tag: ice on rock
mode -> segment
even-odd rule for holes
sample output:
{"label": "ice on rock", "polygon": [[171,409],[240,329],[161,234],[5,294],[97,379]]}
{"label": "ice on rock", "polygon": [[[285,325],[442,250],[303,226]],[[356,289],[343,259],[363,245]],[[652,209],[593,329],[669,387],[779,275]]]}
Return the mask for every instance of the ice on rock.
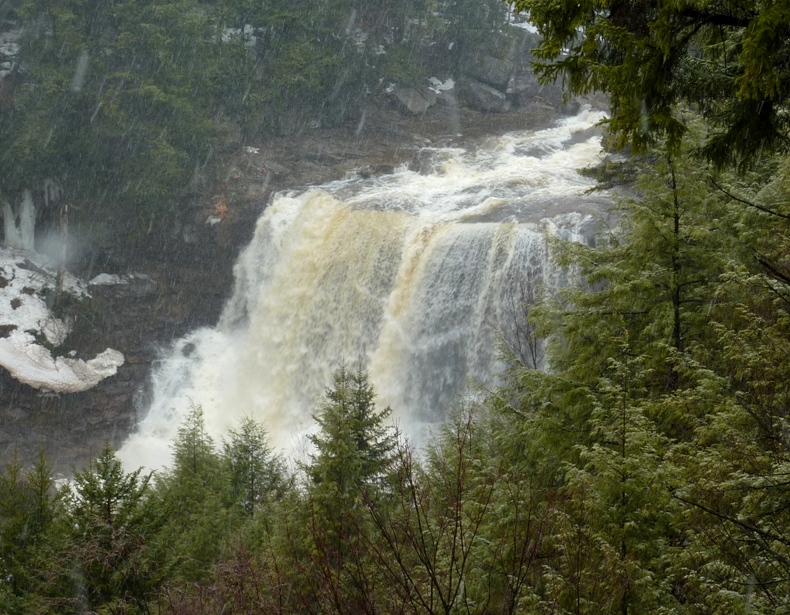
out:
{"label": "ice on rock", "polygon": [[49,350],[35,343],[17,344],[13,338],[0,339],[0,364],[4,367],[19,381],[38,389],[61,393],[71,393],[84,391],[93,387],[102,380],[116,373],[118,367],[124,363],[124,356],[118,351],[109,348],[87,362],[80,359],[61,357],[53,358]]}
{"label": "ice on rock", "polygon": [[[117,372],[117,368],[124,363],[124,356],[116,350],[108,349],[88,361],[72,357],[55,357],[43,343],[57,347],[64,342],[70,330],[67,323],[53,315],[47,304],[47,298],[52,296],[56,287],[57,267],[43,256],[30,251],[0,248],[0,321],[3,325],[0,331],[0,364],[17,380],[38,389],[61,393],[85,391]],[[89,298],[85,282],[66,272],[63,281],[63,291],[79,298]]]}

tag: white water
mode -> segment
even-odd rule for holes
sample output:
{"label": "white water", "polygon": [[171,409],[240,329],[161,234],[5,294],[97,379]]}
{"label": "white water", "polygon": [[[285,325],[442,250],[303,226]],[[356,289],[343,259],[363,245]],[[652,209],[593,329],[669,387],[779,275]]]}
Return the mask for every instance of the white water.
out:
{"label": "white water", "polygon": [[544,232],[576,240],[602,200],[583,194],[593,183],[576,172],[598,161],[601,138],[584,133],[604,115],[587,109],[548,130],[507,134],[487,142],[473,152],[440,148],[424,152],[430,170],[420,173],[404,169],[382,178],[342,180],[304,192],[277,195],[259,220],[254,237],[235,266],[236,288],[216,328],[198,330],[179,340],[154,373],[152,402],[147,415],[119,453],[128,466],[162,467],[170,462],[170,444],[182,419],[193,405],[202,406],[209,431],[220,436],[246,414],[264,422],[274,446],[294,452],[312,426],[311,413],[340,360],[368,362],[380,405],[391,405],[402,430],[419,443],[427,426],[441,420],[470,380],[492,385],[497,370],[496,325],[505,318],[516,287],[526,276],[554,287],[562,284],[562,273],[549,267]]}

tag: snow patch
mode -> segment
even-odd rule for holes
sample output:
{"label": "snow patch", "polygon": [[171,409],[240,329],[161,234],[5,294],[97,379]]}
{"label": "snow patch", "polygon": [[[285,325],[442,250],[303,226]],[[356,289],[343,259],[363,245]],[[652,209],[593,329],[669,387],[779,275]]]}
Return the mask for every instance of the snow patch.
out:
{"label": "snow patch", "polygon": [[21,48],[18,42],[20,40],[22,31],[20,30],[14,30],[0,33],[0,80],[1,80],[12,73],[16,64],[16,58]]}
{"label": "snow patch", "polygon": [[8,42],[0,44],[0,54],[1,54],[7,57],[12,57],[17,55],[19,51],[20,47],[18,43],[12,42]]}
{"label": "snow patch", "polygon": [[431,84],[430,89],[437,93],[451,90],[455,88],[455,82],[452,78],[448,78],[447,80],[443,82],[439,79],[435,77],[431,77],[429,81]]}
{"label": "snow patch", "polygon": [[[49,349],[63,344],[70,330],[70,325],[51,313],[48,304],[54,296],[57,279],[57,266],[47,258],[34,252],[12,249],[0,249],[0,351],[0,366],[6,368],[14,378],[35,388],[60,393],[84,391],[94,386],[103,379],[116,373],[118,367],[124,363],[124,356],[116,350],[108,349],[87,362],[73,357],[53,357]],[[63,292],[79,299],[90,298],[85,282],[64,271]]]}
{"label": "snow patch", "polygon": [[88,282],[90,286],[101,286],[124,285],[129,284],[129,280],[115,274],[100,273]]}
{"label": "snow patch", "polygon": [[511,26],[518,28],[523,29],[533,34],[538,34],[539,32],[538,28],[530,22],[526,21],[522,22],[511,22]]}
{"label": "snow patch", "polygon": [[18,346],[11,338],[0,339],[0,364],[7,369],[16,379],[37,389],[62,393],[73,393],[87,390],[95,386],[102,380],[116,373],[118,367],[124,363],[124,356],[118,350],[108,349],[87,362],[79,359],[60,357],[54,358],[47,349],[34,343]]}

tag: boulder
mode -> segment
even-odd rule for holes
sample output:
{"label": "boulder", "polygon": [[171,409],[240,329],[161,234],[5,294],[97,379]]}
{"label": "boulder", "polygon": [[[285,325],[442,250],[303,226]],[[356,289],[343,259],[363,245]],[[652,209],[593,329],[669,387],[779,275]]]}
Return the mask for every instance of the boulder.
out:
{"label": "boulder", "polygon": [[0,80],[11,74],[15,68],[18,54],[20,49],[20,42],[22,30],[0,32]]}
{"label": "boulder", "polygon": [[437,93],[437,102],[440,106],[444,106],[454,108],[458,106],[457,94],[455,89]]}
{"label": "boulder", "polygon": [[465,75],[473,80],[481,82],[500,90],[504,91],[508,84],[514,71],[514,66],[512,62],[487,55],[481,54],[477,54],[468,58],[464,64],[462,70]]}
{"label": "boulder", "polygon": [[507,92],[513,97],[517,104],[521,105],[535,97],[540,95],[544,87],[539,82],[537,76],[530,72],[516,74],[509,84]]}
{"label": "boulder", "polygon": [[510,103],[504,93],[490,86],[475,80],[469,79],[462,79],[458,85],[458,97],[463,104],[475,110],[487,113],[501,113],[510,110]]}
{"label": "boulder", "polygon": [[91,292],[98,292],[104,296],[131,297],[143,297],[156,295],[159,289],[156,281],[146,274],[139,273],[135,273],[124,275],[101,273],[90,280],[89,285]]}
{"label": "boulder", "polygon": [[549,104],[557,111],[564,114],[576,114],[581,106],[575,99],[566,104],[563,100],[563,90],[559,84],[553,83],[542,85],[538,82],[538,78],[533,73],[524,73],[515,76],[508,89],[508,95],[516,106],[525,107],[537,102],[541,102]]}
{"label": "boulder", "polygon": [[421,89],[411,88],[396,88],[392,93],[393,98],[401,112],[412,115],[422,115],[432,106],[436,104],[437,96],[436,92],[428,88]]}

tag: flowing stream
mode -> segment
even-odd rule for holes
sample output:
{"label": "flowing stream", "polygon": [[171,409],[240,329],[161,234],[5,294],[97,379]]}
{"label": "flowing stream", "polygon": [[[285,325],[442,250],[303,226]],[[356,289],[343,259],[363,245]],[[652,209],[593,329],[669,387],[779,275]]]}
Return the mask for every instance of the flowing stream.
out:
{"label": "flowing stream", "polygon": [[202,406],[209,431],[219,437],[246,415],[264,422],[276,449],[298,453],[313,423],[311,415],[339,362],[366,361],[381,406],[390,405],[402,431],[419,444],[429,426],[442,420],[470,382],[491,386],[499,369],[497,333],[512,316],[525,280],[555,288],[563,284],[563,273],[549,265],[545,233],[581,241],[590,231],[591,214],[604,208],[606,196],[585,194],[594,183],[576,171],[599,161],[600,137],[592,127],[604,114],[584,107],[577,116],[566,118],[550,129],[512,133],[485,141],[473,150],[438,148],[421,151],[420,171],[404,168],[383,177],[346,179],[304,191],[277,194],[259,219],[253,239],[235,265],[235,290],[217,326],[194,331],[177,342],[154,370],[150,407],[136,430],[118,454],[127,466],[158,468],[170,462],[170,444],[190,407]]}

